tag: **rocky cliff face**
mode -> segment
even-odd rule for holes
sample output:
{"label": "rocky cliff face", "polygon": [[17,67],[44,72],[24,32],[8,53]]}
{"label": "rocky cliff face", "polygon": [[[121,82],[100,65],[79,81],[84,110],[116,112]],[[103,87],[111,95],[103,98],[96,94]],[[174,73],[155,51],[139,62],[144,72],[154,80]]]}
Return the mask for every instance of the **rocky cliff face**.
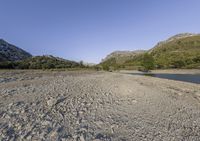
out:
{"label": "rocky cliff face", "polygon": [[110,53],[112,54],[107,55],[105,59],[102,60],[102,62],[104,62],[112,58],[115,58],[117,60],[121,59],[124,60],[130,59],[134,56],[145,52],[147,51],[141,50],[137,50],[135,51],[117,51]]}
{"label": "rocky cliff face", "polygon": [[27,59],[28,58],[33,56],[29,53],[11,44],[7,42],[2,39],[0,39],[0,62],[7,61],[15,61]]}

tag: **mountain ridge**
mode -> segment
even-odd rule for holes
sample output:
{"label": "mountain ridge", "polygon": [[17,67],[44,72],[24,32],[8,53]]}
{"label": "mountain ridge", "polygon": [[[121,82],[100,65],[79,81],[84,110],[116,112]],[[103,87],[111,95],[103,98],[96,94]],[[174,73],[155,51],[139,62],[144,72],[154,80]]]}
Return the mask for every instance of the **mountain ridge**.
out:
{"label": "mountain ridge", "polygon": [[22,49],[16,46],[9,43],[2,39],[0,39],[0,68],[5,69],[44,69],[63,68],[67,68],[84,67],[83,64],[78,63],[78,62],[65,59],[59,57],[55,57],[52,55],[33,56],[29,53]]}
{"label": "mountain ridge", "polygon": [[200,34],[192,33],[181,33],[174,35],[166,39],[167,40],[160,41],[152,48],[148,51],[151,51],[156,48],[162,46],[164,44],[171,42],[175,40],[177,40],[189,37],[195,36],[199,36]]}
{"label": "mountain ridge", "polygon": [[32,57],[32,55],[24,50],[14,45],[9,43],[6,41],[2,39],[0,39],[0,62],[7,61],[18,61],[26,59]]}
{"label": "mountain ridge", "polygon": [[146,52],[145,50],[137,50],[133,51],[115,51],[109,54],[103,59],[102,59],[101,63],[102,63],[112,58],[118,59],[116,58],[121,58],[125,59],[127,57],[132,57],[139,54]]}

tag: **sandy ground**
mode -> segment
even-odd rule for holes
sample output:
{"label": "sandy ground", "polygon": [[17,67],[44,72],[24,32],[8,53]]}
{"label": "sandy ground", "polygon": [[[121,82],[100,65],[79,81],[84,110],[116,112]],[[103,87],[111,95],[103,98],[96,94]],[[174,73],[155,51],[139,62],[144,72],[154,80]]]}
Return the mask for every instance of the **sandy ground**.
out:
{"label": "sandy ground", "polygon": [[[167,69],[165,70],[152,70],[151,73],[159,73],[162,74],[160,73],[169,74],[200,74],[200,69]],[[142,73],[142,72],[135,70],[132,71],[128,70],[130,71],[125,70],[122,70],[118,72],[125,73],[132,73],[130,72],[135,73]]]}
{"label": "sandy ground", "polygon": [[167,141],[200,141],[200,85],[189,83],[143,76],[108,72],[68,72],[34,71],[0,71],[0,140],[31,140],[86,141],[147,141],[152,140],[158,141],[162,140]]}
{"label": "sandy ground", "polygon": [[151,72],[156,73],[165,73],[180,74],[200,74],[200,69],[171,69],[167,70],[154,70]]}

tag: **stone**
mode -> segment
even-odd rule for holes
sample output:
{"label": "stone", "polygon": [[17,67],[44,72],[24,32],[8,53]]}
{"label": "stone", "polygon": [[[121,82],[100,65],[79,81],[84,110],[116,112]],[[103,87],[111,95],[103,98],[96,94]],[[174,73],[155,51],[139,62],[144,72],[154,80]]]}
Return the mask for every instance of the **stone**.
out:
{"label": "stone", "polygon": [[80,141],[85,141],[84,137],[83,136],[82,134],[80,137]]}
{"label": "stone", "polygon": [[42,121],[41,125],[42,123],[42,126],[46,126],[50,124],[50,122],[48,121]]}
{"label": "stone", "polygon": [[50,108],[51,107],[56,104],[57,100],[53,98],[49,98],[51,99],[47,100],[47,104]]}

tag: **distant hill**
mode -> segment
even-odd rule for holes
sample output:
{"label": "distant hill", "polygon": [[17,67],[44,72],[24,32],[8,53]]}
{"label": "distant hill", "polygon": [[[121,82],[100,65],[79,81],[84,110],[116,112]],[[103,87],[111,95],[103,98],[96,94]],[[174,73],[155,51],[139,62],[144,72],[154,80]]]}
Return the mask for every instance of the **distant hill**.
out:
{"label": "distant hill", "polygon": [[0,68],[17,69],[46,69],[63,68],[69,68],[84,67],[84,66],[74,61],[67,60],[49,55],[48,56],[44,55],[45,56],[35,56],[24,60],[12,62],[11,61],[7,62],[4,62],[0,63]]}
{"label": "distant hill", "polygon": [[115,69],[124,68],[126,66],[126,62],[130,60],[133,60],[138,56],[146,52],[147,51],[141,50],[138,50],[134,51],[116,51],[108,55],[107,55],[105,59],[102,59],[102,63],[101,61],[100,66],[101,66],[106,69],[108,69],[108,67],[113,67]]}
{"label": "distant hill", "polygon": [[165,41],[158,43],[155,47],[148,51],[154,57],[156,64],[158,68],[196,68],[200,67],[200,35],[198,34],[192,34],[187,33],[183,34],[179,34],[174,36],[170,38]]}
{"label": "distant hill", "polygon": [[82,66],[78,63],[74,61],[67,60],[57,57],[51,56],[53,55],[49,55],[47,56],[37,56],[21,61],[17,62],[20,64],[18,65],[20,68],[27,69],[44,69],[61,68],[73,68]]}
{"label": "distant hill", "polygon": [[7,42],[2,39],[0,39],[0,62],[7,61],[17,61],[26,59],[31,57],[33,56],[29,53],[11,44]]}
{"label": "distant hill", "polygon": [[116,52],[112,53],[105,58],[99,65],[107,69],[109,67],[117,69],[119,68],[128,69],[136,69],[141,66],[141,61],[142,63],[144,53],[148,53],[148,54],[152,55],[155,61],[155,67],[158,68],[200,68],[200,34],[182,33],[184,34],[178,34],[174,36],[173,36],[166,40],[158,43],[156,46],[149,50],[140,52],[132,55],[130,51],[122,52],[122,53],[118,51],[116,54]]}
{"label": "distant hill", "polygon": [[105,59],[102,60],[102,62],[105,62],[109,60],[110,59],[115,58],[116,59],[116,63],[123,63],[127,60],[132,59],[130,58],[134,58],[134,56],[142,53],[147,52],[143,50],[137,50],[135,51],[117,51],[110,53],[112,54],[107,55]]}
{"label": "distant hill", "polygon": [[2,39],[0,39],[0,69],[43,69],[62,68],[67,68],[84,67],[83,64],[77,63],[77,62],[64,59],[57,57],[51,56],[53,55],[35,56],[33,57],[31,54],[25,51],[20,48],[13,45],[7,42]]}

